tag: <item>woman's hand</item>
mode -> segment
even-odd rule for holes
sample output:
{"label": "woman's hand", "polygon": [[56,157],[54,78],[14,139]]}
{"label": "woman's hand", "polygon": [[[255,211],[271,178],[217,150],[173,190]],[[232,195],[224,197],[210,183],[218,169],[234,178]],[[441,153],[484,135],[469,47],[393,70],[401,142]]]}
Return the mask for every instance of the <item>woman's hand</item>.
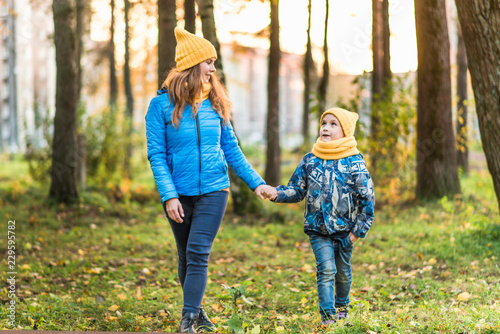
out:
{"label": "woman's hand", "polygon": [[261,200],[266,199],[266,191],[269,186],[267,185],[259,185],[254,191],[254,192]]}
{"label": "woman's hand", "polygon": [[349,236],[350,238],[352,243],[354,244],[354,243],[360,238],[356,236],[351,232],[350,231]]}
{"label": "woman's hand", "polygon": [[182,223],[183,221],[182,217],[184,217],[184,212],[181,204],[178,198],[173,198],[166,201],[166,208],[168,216],[171,219],[178,223]]}

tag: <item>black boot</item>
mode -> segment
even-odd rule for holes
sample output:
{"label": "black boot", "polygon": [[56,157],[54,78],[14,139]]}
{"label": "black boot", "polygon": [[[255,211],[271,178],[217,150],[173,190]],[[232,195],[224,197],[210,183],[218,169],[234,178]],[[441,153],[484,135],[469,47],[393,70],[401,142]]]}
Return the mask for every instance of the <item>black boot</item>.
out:
{"label": "black boot", "polygon": [[195,328],[198,321],[198,315],[195,313],[185,313],[187,314],[183,314],[179,331],[181,333],[197,333],[196,329]]}
{"label": "black boot", "polygon": [[203,307],[200,307],[200,311],[198,315],[198,320],[196,325],[196,329],[201,330],[207,332],[214,332],[216,328],[207,315]]}

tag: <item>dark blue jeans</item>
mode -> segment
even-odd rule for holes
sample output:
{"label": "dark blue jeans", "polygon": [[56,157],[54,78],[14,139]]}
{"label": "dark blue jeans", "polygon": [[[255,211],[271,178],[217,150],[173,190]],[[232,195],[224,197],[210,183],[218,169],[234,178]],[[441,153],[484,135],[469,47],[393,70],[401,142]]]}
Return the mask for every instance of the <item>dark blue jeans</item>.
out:
{"label": "dark blue jeans", "polygon": [[349,306],[349,294],[352,282],[351,263],[351,257],[353,249],[353,245],[349,236],[342,239],[333,239],[327,236],[323,236],[312,234],[309,237],[316,260],[317,266],[317,285],[319,301],[319,311],[323,321],[332,318],[336,313],[336,308],[342,308]]}
{"label": "dark blue jeans", "polygon": [[213,242],[218,231],[225,212],[228,196],[228,191],[219,191],[197,196],[180,196],[179,199],[184,211],[183,223],[178,223],[168,218],[176,241],[178,256],[178,274],[180,282],[183,288],[184,304],[182,314],[191,312],[198,314],[207,284],[207,274],[208,262]]}

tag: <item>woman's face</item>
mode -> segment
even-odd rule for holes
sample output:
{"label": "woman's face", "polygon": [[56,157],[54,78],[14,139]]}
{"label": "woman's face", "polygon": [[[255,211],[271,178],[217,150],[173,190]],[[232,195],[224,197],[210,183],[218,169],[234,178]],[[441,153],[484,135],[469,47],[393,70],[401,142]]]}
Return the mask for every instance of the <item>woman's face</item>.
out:
{"label": "woman's face", "polygon": [[323,118],[320,130],[320,137],[322,142],[327,142],[339,139],[345,136],[342,128],[338,119],[334,115],[330,114],[326,114]]}
{"label": "woman's face", "polygon": [[200,63],[200,67],[202,80],[204,83],[208,83],[210,80],[211,76],[216,70],[214,64],[216,59],[214,58],[210,58]]}

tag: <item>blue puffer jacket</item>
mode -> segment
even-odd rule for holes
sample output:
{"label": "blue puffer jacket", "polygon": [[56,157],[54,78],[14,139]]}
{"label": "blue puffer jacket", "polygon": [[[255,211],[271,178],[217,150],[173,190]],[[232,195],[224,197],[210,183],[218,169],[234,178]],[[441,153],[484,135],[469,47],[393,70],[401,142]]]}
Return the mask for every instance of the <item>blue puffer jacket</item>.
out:
{"label": "blue puffer jacket", "polygon": [[364,160],[361,154],[336,160],[323,160],[309,153],[303,157],[289,181],[288,186],[277,186],[278,195],[274,202],[290,203],[299,202],[306,198],[306,203],[304,217],[304,233],[312,232],[324,235],[337,235],[350,232],[363,239],[373,223],[375,198],[372,180],[368,171]]}
{"label": "blue puffer jacket", "polygon": [[190,196],[200,195],[224,189],[229,187],[228,164],[243,181],[253,190],[265,182],[251,166],[240,149],[231,124],[224,124],[223,119],[215,112],[209,99],[204,100],[198,109],[197,116],[193,118],[192,109],[188,104],[183,113],[178,128],[174,127],[171,121],[171,115],[175,106],[170,101],[167,90],[159,90],[156,97],[151,100],[146,116],[146,129],[148,157],[162,202],[179,197],[179,195]]}

